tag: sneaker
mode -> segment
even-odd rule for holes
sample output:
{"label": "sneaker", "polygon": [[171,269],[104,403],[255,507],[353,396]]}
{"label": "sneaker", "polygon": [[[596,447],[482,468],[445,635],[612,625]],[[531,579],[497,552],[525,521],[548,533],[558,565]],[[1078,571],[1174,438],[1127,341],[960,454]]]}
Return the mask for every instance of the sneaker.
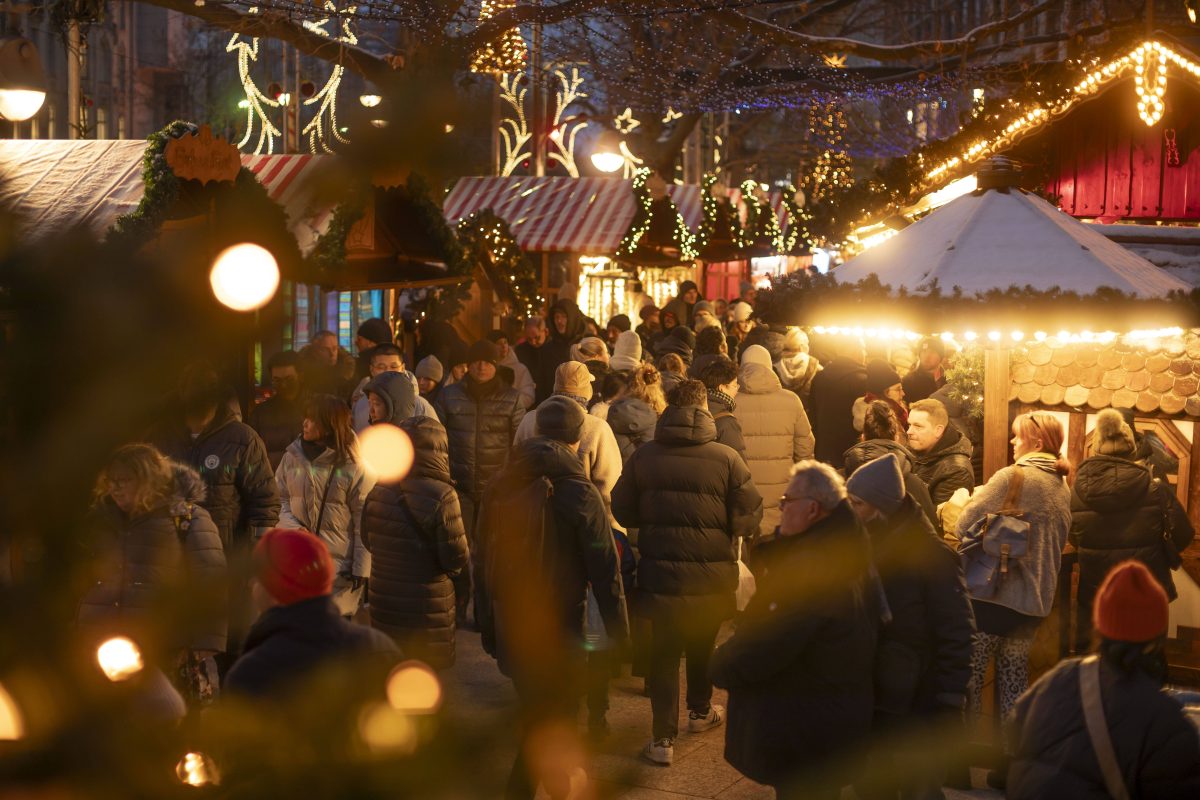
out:
{"label": "sneaker", "polygon": [[723,721],[724,709],[722,706],[713,704],[704,715],[694,711],[689,712],[688,725],[689,732],[701,732],[719,726]]}
{"label": "sneaker", "polygon": [[673,740],[669,738],[663,738],[656,740],[651,740],[644,748],[641,754],[642,758],[652,764],[659,766],[671,766],[673,759]]}

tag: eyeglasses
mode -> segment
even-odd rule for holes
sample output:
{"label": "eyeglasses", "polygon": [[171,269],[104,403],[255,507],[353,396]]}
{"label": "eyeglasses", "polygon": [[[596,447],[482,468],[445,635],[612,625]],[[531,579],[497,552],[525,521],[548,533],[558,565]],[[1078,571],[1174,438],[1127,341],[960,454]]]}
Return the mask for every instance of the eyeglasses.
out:
{"label": "eyeglasses", "polygon": [[781,510],[791,503],[796,501],[805,500],[813,501],[813,498],[806,496],[789,496],[785,494],[779,498],[779,506]]}

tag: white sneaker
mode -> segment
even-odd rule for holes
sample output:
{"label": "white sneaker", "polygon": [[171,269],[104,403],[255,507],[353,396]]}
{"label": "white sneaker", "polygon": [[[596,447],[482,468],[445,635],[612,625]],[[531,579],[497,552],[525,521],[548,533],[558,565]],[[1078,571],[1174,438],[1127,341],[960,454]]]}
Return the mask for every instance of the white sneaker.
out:
{"label": "white sneaker", "polygon": [[642,758],[647,761],[658,766],[671,766],[673,762],[673,740],[669,738],[661,738],[663,739],[653,740],[646,744],[641,754]]}
{"label": "white sneaker", "polygon": [[701,715],[696,712],[689,712],[688,725],[689,732],[698,733],[714,728],[722,724],[725,710],[721,705],[712,704],[707,714]]}

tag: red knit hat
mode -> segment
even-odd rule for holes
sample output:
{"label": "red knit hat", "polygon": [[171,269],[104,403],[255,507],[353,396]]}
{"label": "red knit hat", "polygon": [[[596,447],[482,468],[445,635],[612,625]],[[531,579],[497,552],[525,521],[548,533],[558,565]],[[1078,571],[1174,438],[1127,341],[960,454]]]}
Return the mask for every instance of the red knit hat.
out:
{"label": "red knit hat", "polygon": [[269,531],[260,539],[255,548],[253,558],[256,578],[276,601],[282,605],[290,605],[304,600],[331,594],[334,575],[334,566],[326,545],[316,536],[306,531],[276,528]]}
{"label": "red knit hat", "polygon": [[1165,634],[1168,626],[1168,598],[1165,591],[1149,570],[1141,562],[1130,560],[1118,565],[1111,570],[1098,591],[1094,609],[1094,626],[1105,639],[1128,642],[1147,642]]}

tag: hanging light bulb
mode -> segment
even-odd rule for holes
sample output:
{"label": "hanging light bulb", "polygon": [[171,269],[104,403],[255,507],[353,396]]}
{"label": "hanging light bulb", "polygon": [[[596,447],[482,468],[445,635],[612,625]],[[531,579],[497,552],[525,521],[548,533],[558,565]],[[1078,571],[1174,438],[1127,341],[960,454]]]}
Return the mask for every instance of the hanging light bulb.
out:
{"label": "hanging light bulb", "polygon": [[218,301],[230,308],[239,311],[251,311],[266,305],[274,295],[280,283],[280,272],[275,258],[268,250],[256,244],[244,243],[225,249],[215,259],[210,275],[212,290]]}

